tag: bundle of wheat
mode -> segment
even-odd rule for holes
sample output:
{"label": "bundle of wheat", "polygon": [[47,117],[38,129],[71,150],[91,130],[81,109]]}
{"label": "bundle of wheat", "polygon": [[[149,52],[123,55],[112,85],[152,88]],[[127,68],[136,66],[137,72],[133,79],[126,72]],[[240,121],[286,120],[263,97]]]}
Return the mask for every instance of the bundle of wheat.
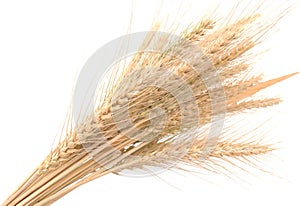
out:
{"label": "bundle of wheat", "polygon": [[[227,161],[231,158],[240,159],[251,164],[249,157],[267,154],[275,150],[272,145],[262,143],[259,137],[253,137],[246,140],[241,138],[238,131],[232,131],[226,127],[220,132],[212,135],[208,134],[212,124],[222,121],[226,115],[230,117],[247,110],[270,107],[281,102],[279,98],[254,97],[258,92],[295,75],[296,73],[289,74],[274,79],[264,80],[262,74],[254,74],[252,64],[255,60],[256,53],[251,53],[252,49],[262,41],[277,22],[286,14],[288,10],[284,9],[271,21],[266,22],[260,14],[250,12],[232,23],[218,23],[217,19],[207,17],[182,31],[178,38],[174,38],[173,34],[160,32],[159,23],[155,25],[145,38],[139,52],[133,55],[129,63],[125,64],[120,63],[116,64],[107,78],[104,86],[98,88],[97,94],[100,100],[93,111],[84,115],[83,121],[77,121],[71,124],[73,116],[69,115],[68,120],[69,126],[64,138],[42,163],[14,193],[2,205],[49,205],[81,185],[112,172],[120,173],[125,169],[129,170],[138,168],[147,172],[150,167],[164,169],[180,169],[184,164],[210,170],[216,159]],[[145,52],[157,49],[162,52]]]}

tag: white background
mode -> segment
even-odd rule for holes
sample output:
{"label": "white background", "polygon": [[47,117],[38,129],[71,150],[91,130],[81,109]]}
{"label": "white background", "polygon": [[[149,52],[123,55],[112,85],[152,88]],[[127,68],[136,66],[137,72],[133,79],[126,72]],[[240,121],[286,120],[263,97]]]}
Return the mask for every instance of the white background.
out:
{"label": "white background", "polygon": [[[160,7],[162,1],[137,1],[132,5],[132,1],[31,1],[13,1],[0,1],[0,117],[1,139],[0,158],[1,162],[0,177],[0,202],[2,202],[44,158],[50,151],[52,142],[62,124],[70,102],[72,87],[81,68],[92,53],[106,42],[126,33],[132,9],[134,14],[133,23],[133,31],[140,31],[148,29],[156,8]],[[278,160],[272,163],[283,178],[276,177],[263,174],[254,178],[243,174],[243,180],[233,180],[217,175],[191,175],[184,172],[184,176],[170,172],[163,174],[160,179],[156,177],[140,178],[130,178],[113,175],[108,175],[81,187],[64,197],[54,205],[58,206],[79,205],[228,205],[300,205],[299,194],[300,189],[299,166],[300,144],[299,119],[300,115],[299,80],[299,75],[278,87],[286,101],[278,108],[279,130],[277,135],[282,143],[282,149],[279,153]],[[284,74],[300,70],[299,56],[300,38],[299,26],[300,10],[297,6],[290,15],[278,26],[279,31],[275,33],[268,45],[272,50],[261,61],[260,66],[271,74]],[[163,5],[165,14],[169,14],[172,18],[178,16],[177,10],[180,6],[180,1],[164,1]],[[199,16],[206,8],[207,0],[189,4],[191,11],[197,11]]]}

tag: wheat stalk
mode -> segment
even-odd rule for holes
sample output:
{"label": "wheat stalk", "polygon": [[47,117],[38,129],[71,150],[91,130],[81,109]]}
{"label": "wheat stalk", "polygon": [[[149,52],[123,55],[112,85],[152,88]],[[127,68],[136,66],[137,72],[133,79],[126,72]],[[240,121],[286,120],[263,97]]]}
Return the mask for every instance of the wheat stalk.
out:
{"label": "wheat stalk", "polygon": [[[269,23],[260,20],[262,15],[256,14],[250,14],[230,24],[217,26],[218,21],[212,18],[206,18],[182,32],[181,37],[191,42],[203,51],[202,55],[197,55],[192,47],[180,41],[172,42],[169,38],[156,39],[151,33],[144,41],[142,49],[154,46],[165,52],[159,53],[147,53],[142,51],[134,56],[129,64],[123,67],[119,64],[117,69],[122,71],[119,77],[112,76],[107,86],[98,93],[104,99],[92,113],[87,115],[83,122],[70,126],[64,138],[27,180],[5,201],[2,205],[49,205],[81,185],[112,172],[117,173],[125,169],[145,169],[148,165],[167,169],[175,163],[179,163],[175,168],[180,168],[180,163],[207,169],[207,162],[216,159],[224,160],[244,158],[263,155],[274,151],[273,145],[263,144],[254,137],[247,140],[237,141],[240,137],[238,132],[227,139],[220,135],[208,154],[204,153],[208,145],[204,133],[197,131],[200,126],[211,124],[214,116],[222,113],[222,109],[212,111],[212,98],[209,89],[216,90],[220,89],[214,79],[208,78],[208,82],[217,88],[208,88],[206,82],[200,79],[216,70],[222,82],[222,86],[226,99],[225,103],[226,115],[232,115],[248,110],[272,106],[281,102],[280,98],[254,98],[258,92],[293,76],[298,73],[289,74],[274,79],[264,80],[261,74],[253,74],[252,65],[255,54],[251,54],[251,49],[261,42],[264,36],[285,13],[285,11]],[[163,74],[168,69],[185,81],[195,96],[195,102],[186,98],[186,116],[192,115],[197,108],[201,114],[197,120],[193,119],[182,127],[182,109],[175,96],[163,89],[151,86],[138,90],[139,84],[154,81],[161,81],[161,85],[167,85],[171,91],[181,90],[181,85],[172,83],[171,78],[162,79],[158,76],[152,76],[139,68],[150,67],[157,68],[157,72]],[[191,65],[173,56],[166,54],[170,53],[184,56],[196,65],[202,57],[212,62],[212,66],[205,69],[200,75],[193,69]],[[125,118],[127,109],[133,126],[144,133],[135,133],[132,127],[125,127],[120,130],[118,126]],[[164,116],[159,113],[149,116],[153,110],[158,108],[163,109],[168,114],[163,123],[152,125],[153,121]],[[186,137],[193,137],[194,142],[186,141]],[[120,87],[125,80],[125,88]],[[180,91],[175,94],[185,96]],[[159,31],[159,24],[154,29]],[[119,98],[114,102],[115,95]],[[126,104],[130,99],[130,105]],[[197,107],[191,107],[194,103]],[[92,151],[92,155],[87,151]]]}

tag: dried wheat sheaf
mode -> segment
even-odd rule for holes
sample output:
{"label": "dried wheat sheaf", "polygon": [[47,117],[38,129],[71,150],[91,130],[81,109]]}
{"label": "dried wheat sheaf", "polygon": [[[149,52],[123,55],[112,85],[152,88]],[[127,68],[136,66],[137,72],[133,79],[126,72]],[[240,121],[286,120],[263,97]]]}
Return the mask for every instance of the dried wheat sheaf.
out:
{"label": "dried wheat sheaf", "polygon": [[[150,33],[145,39],[140,52],[133,56],[128,64],[118,64],[114,67],[121,73],[117,76],[111,75],[107,85],[97,92],[102,100],[91,114],[87,114],[83,122],[72,123],[72,115],[68,115],[68,127],[63,139],[58,145],[24,183],[7,199],[3,205],[49,205],[81,185],[112,172],[117,173],[125,169],[133,169],[137,168],[147,170],[147,166],[168,169],[180,169],[182,164],[209,170],[213,170],[214,164],[219,164],[217,160],[228,161],[236,159],[248,164],[252,163],[250,157],[264,155],[274,150],[273,145],[262,143],[260,137],[252,137],[248,139],[241,139],[239,131],[233,131],[226,126],[213,144],[208,146],[207,133],[199,130],[207,125],[211,125],[215,115],[225,114],[229,118],[244,111],[269,107],[280,103],[281,99],[274,97],[254,97],[258,92],[295,75],[294,73],[267,80],[260,74],[253,72],[253,65],[257,54],[250,51],[262,41],[280,19],[288,12],[283,8],[271,21],[265,21],[262,14],[252,12],[242,15],[236,20],[216,20],[213,16],[204,18],[199,22],[194,23],[180,33],[180,37],[192,44],[187,44],[183,41],[171,41],[169,37],[159,38],[155,37],[155,32]],[[193,100],[186,98],[181,90],[181,85],[173,79],[172,74],[181,79],[193,94]],[[193,67],[201,64],[204,59],[212,64],[199,73]],[[185,101],[185,113],[178,101],[178,97],[168,91],[176,91]],[[118,126],[126,117],[127,110],[129,115],[132,125]],[[146,48],[153,46],[163,52],[159,53],[143,52]],[[157,81],[169,89],[150,86],[149,82]],[[211,95],[215,91],[221,91],[225,98],[216,98]],[[216,83],[214,78],[205,78],[210,74],[217,74],[221,84]],[[160,26],[157,22],[151,31],[160,31]],[[201,114],[197,119],[185,117],[197,113]],[[177,58],[178,56],[185,57],[192,65]],[[202,51],[201,55],[194,52],[195,46]],[[158,108],[162,109],[164,114],[152,112]],[[166,70],[171,71],[170,76],[161,76],[158,74],[166,74]],[[156,68],[152,75],[150,70],[140,68]],[[163,123],[156,120],[163,116]],[[212,108],[214,104],[219,103],[219,107]],[[143,132],[134,132],[132,127]],[[182,119],[187,119],[183,125]],[[258,10],[259,6],[253,10]]]}

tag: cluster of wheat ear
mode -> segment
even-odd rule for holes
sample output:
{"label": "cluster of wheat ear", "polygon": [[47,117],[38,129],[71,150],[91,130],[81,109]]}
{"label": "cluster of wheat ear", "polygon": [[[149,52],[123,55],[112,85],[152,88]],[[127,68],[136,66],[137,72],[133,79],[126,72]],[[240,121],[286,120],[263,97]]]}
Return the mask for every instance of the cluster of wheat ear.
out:
{"label": "cluster of wheat ear", "polygon": [[[213,124],[214,117],[225,113],[228,118],[247,110],[268,107],[280,103],[281,99],[268,97],[254,98],[257,93],[277,83],[292,77],[295,73],[264,81],[262,74],[256,74],[253,70],[253,63],[257,54],[250,51],[257,46],[286,12],[281,12],[277,17],[268,22],[264,21],[260,14],[251,13],[231,22],[227,22],[207,17],[193,24],[180,33],[180,37],[191,44],[178,40],[172,41],[167,37],[157,38],[153,32],[148,35],[141,47],[141,51],[133,56],[127,64],[116,64],[117,70],[122,72],[117,77],[111,75],[106,87],[99,91],[102,100],[92,113],[86,115],[85,120],[78,123],[70,123],[64,138],[42,163],[3,204],[4,206],[13,205],[49,205],[81,185],[112,172],[117,173],[126,169],[138,169],[147,171],[148,166],[169,169],[179,169],[185,165],[211,170],[216,159],[227,161],[231,159],[239,159],[251,163],[248,157],[264,155],[273,151],[272,145],[264,144],[254,136],[248,140],[239,141],[239,131],[232,131],[225,126],[221,134],[215,140],[212,145],[208,145],[207,132],[198,129]],[[143,52],[146,48],[155,46],[162,53]],[[193,95],[193,99],[189,99],[184,91],[184,86],[189,88]],[[211,63],[200,72],[194,69],[195,65],[203,68],[205,62]],[[124,124],[121,129],[119,125],[128,118],[126,114],[130,117],[131,125]],[[156,23],[151,30],[159,32],[161,26]],[[212,95],[219,91],[225,98],[217,98]],[[178,101],[178,96],[186,101],[183,107]],[[166,88],[151,86],[154,81]],[[182,61],[178,56],[184,57],[188,62]],[[159,74],[166,74],[168,69],[170,76],[163,76]],[[203,52],[196,53],[194,46]],[[154,68],[153,73],[148,69],[140,68]],[[72,114],[67,118],[72,122]],[[198,118],[193,118],[198,111]],[[216,80],[222,81],[220,85]],[[184,85],[179,84],[183,81]]]}

